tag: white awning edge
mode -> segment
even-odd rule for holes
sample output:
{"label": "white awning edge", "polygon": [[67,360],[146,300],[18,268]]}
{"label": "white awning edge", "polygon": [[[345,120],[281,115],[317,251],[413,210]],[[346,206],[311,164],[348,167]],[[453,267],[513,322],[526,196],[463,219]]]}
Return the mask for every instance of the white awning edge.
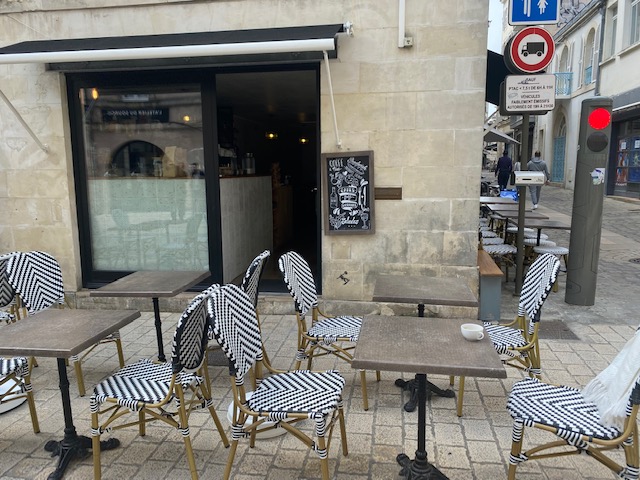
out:
{"label": "white awning edge", "polygon": [[19,112],[11,102],[0,88],[0,96],[14,114],[18,120],[21,124],[26,130],[42,151],[48,154],[49,150],[47,145],[42,143],[36,135],[23,118]]}
{"label": "white awning edge", "polygon": [[331,51],[335,50],[334,38],[323,38],[319,39],[287,40],[217,44],[189,45],[136,48],[120,48],[97,50],[58,51],[44,52],[31,52],[0,55],[0,64],[45,63],[134,60],[216,56],[262,54],[319,51]]}

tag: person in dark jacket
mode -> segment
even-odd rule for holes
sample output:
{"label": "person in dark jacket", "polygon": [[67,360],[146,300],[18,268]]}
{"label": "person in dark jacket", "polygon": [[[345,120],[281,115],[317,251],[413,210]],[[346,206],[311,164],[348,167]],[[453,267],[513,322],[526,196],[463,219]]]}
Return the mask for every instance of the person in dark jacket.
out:
{"label": "person in dark jacket", "polygon": [[512,159],[508,155],[506,150],[505,150],[502,157],[499,158],[495,169],[495,176],[497,177],[499,186],[501,191],[506,189],[509,181],[510,175],[513,169]]}

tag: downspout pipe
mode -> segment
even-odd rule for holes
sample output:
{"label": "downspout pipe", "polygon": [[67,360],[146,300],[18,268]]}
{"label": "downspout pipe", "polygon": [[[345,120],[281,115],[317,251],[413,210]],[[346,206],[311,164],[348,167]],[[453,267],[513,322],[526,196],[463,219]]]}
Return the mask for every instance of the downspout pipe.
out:
{"label": "downspout pipe", "polygon": [[399,18],[398,21],[398,48],[405,48],[405,28],[406,6],[406,0],[399,0],[398,5]]}

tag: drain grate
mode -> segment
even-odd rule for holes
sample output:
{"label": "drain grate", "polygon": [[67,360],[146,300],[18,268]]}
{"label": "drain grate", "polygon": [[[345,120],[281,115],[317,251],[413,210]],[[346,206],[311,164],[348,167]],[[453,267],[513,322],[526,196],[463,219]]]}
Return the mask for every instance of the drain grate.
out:
{"label": "drain grate", "polygon": [[630,262],[633,263],[640,264],[640,258],[633,258],[629,259]]}
{"label": "drain grate", "polygon": [[562,320],[554,320],[546,321],[542,318],[539,331],[539,338],[543,339],[560,340],[579,340],[579,339]]}

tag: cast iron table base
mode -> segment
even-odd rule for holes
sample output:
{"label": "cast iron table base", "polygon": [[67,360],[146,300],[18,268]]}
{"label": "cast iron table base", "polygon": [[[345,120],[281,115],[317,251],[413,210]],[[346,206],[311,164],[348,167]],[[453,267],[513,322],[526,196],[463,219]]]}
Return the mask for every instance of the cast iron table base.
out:
{"label": "cast iron table base", "polygon": [[[408,380],[398,379],[394,382],[396,386],[401,388],[405,391],[410,392],[410,399],[405,404],[403,409],[407,412],[411,412],[415,411],[418,401],[418,383],[416,379]],[[426,399],[430,400],[433,393],[441,397],[454,398],[455,394],[453,390],[449,389],[444,390],[438,387],[430,381],[426,380]]]}
{"label": "cast iron table base", "polygon": [[[76,458],[82,459],[87,457],[92,446],[92,441],[89,437],[77,435],[76,431],[72,418],[71,405],[69,391],[69,384],[66,367],[65,358],[58,358],[57,362],[65,423],[64,436],[61,441],[50,441],[45,444],[45,450],[51,452],[52,456],[60,456],[58,465],[54,471],[48,476],[48,480],[58,480],[62,478],[67,467],[72,459]],[[119,440],[113,438],[105,441],[101,441],[101,451],[113,449],[120,445]]]}
{"label": "cast iron table base", "polygon": [[[52,440],[47,442],[44,447],[46,451],[51,452],[51,457],[60,456],[56,470],[48,476],[48,480],[58,480],[62,478],[65,470],[73,458],[83,459],[90,455],[89,451],[92,447],[92,442],[91,438],[84,436],[78,436],[74,430],[68,433],[65,427],[65,435],[62,441],[58,441]],[[120,445],[120,441],[112,437],[111,439],[100,442],[102,452],[116,448]]]}
{"label": "cast iron table base", "polygon": [[415,453],[415,457],[412,461],[405,453],[399,454],[396,458],[397,462],[402,468],[399,474],[408,480],[449,480],[446,476],[432,464],[428,462],[426,450],[426,415],[427,385],[426,374],[416,374],[417,391],[418,401],[418,448]]}

